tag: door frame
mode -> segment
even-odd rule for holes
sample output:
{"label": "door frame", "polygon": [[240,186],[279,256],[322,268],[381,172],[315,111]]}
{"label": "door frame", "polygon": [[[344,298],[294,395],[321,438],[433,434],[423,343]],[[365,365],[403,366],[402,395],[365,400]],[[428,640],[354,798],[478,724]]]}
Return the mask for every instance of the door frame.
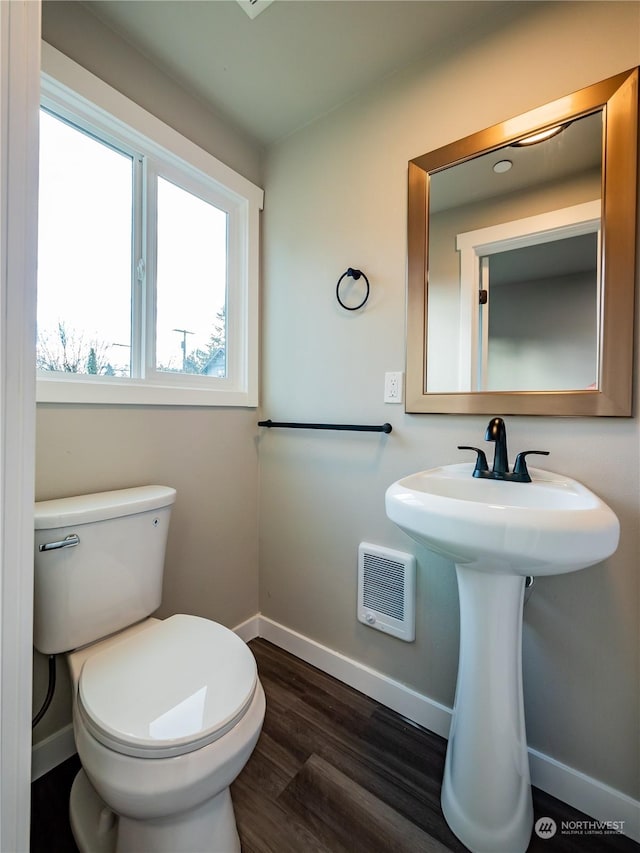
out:
{"label": "door frame", "polygon": [[33,513],[35,461],[35,349],[37,237],[38,125],[40,61],[40,3],[35,0],[1,0],[0,5],[0,851],[29,851],[31,754],[33,565]]}

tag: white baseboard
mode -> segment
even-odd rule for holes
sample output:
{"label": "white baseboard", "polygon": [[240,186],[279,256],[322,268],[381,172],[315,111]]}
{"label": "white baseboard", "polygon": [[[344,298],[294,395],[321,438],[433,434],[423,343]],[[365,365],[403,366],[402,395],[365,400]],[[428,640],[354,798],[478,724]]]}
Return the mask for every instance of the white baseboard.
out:
{"label": "white baseboard", "polygon": [[602,822],[612,821],[622,825],[622,833],[640,843],[640,802],[613,788],[529,747],[529,764],[532,784],[591,817]]}
{"label": "white baseboard", "polygon": [[450,709],[365,665],[351,659],[269,619],[261,616],[259,636],[267,640],[397,712],[441,736],[447,738],[452,714]]}
{"label": "white baseboard", "polygon": [[[263,616],[257,614],[233,629],[246,642],[257,637],[261,637],[435,733],[446,738],[449,732],[452,710],[375,670]],[[623,822],[622,833],[640,843],[640,802],[530,747],[529,752],[531,779],[533,785],[597,820]],[[72,726],[69,725],[32,747],[32,780],[37,779],[75,753]]]}
{"label": "white baseboard", "polygon": [[260,636],[260,615],[257,614],[252,617],[239,624],[232,629],[240,638],[246,642]]}
{"label": "white baseboard", "polygon": [[76,750],[72,724],[69,724],[33,746],[32,751],[32,763],[31,778],[33,782],[75,754]]}

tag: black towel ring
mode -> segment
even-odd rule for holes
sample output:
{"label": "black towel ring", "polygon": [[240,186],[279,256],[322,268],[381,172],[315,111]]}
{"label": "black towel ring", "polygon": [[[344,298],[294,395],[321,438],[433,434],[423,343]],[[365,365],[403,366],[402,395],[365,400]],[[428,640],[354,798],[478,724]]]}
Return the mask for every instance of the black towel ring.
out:
{"label": "black towel ring", "polygon": [[[354,311],[363,307],[369,298],[370,288],[369,281],[365,273],[360,270],[348,268],[338,280],[336,288],[336,298],[343,309],[350,311]],[[356,281],[363,277],[366,284],[366,291],[364,297],[360,303],[354,306],[349,306],[344,303],[340,296],[340,287],[342,282],[345,277],[351,277]]]}

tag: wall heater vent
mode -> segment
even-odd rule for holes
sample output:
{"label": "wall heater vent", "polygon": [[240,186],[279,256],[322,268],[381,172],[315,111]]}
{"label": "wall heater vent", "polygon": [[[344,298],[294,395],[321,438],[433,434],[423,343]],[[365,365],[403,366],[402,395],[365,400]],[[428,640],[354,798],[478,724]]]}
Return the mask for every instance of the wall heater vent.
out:
{"label": "wall heater vent", "polygon": [[414,556],[372,544],[363,542],[358,548],[358,592],[357,615],[358,620],[371,627],[389,634],[405,641],[413,641],[415,637],[415,593],[416,561]]}

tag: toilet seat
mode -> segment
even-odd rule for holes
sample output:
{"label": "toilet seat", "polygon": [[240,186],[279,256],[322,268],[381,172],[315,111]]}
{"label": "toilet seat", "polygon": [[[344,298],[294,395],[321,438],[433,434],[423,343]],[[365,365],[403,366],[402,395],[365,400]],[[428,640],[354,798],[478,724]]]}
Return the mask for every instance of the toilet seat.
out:
{"label": "toilet seat", "polygon": [[89,733],[108,748],[125,755],[148,758],[165,758],[194,751],[219,738],[232,729],[244,715],[252,700],[257,684],[257,671],[254,658],[245,643],[230,630],[212,621],[193,616],[175,615],[87,657],[81,672],[77,695],[78,711]]}

